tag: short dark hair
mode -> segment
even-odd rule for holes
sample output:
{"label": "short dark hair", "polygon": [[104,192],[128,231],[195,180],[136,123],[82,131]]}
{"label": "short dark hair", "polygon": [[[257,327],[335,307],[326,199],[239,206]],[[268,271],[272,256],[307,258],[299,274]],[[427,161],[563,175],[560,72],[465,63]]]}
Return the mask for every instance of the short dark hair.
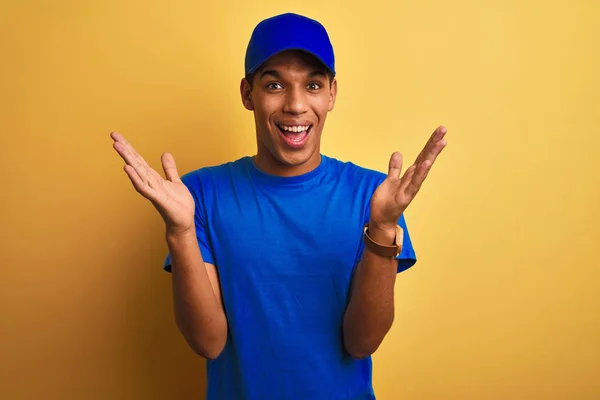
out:
{"label": "short dark hair", "polygon": [[[250,90],[253,90],[253,83],[255,76],[259,74],[264,69],[261,67],[257,69],[257,70],[250,74],[245,75],[245,79],[246,79],[250,87]],[[334,73],[327,68],[325,68],[325,72],[329,80],[330,87],[335,77]]]}

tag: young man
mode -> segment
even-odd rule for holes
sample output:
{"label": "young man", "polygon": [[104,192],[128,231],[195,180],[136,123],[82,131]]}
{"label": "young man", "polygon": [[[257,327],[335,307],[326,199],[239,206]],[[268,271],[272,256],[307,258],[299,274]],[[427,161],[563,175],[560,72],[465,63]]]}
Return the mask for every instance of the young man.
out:
{"label": "young man", "polygon": [[242,104],[254,113],[258,154],[219,166],[203,168],[179,177],[173,157],[166,152],[161,158],[166,180],[153,170],[122,136],[113,132],[114,147],[126,162],[125,170],[137,191],[152,202],[164,219],[169,253],[164,268],[171,272],[177,325],[190,345],[199,354],[207,358],[208,399],[319,399],[374,399],[370,356],[378,347],[391,326],[394,315],[394,286],[396,273],[412,266],[416,259],[403,215],[445,144],[445,127],[437,128],[414,163],[401,175],[402,155],[393,153],[387,175],[330,158],[320,153],[320,139],[328,112],[334,108],[337,91],[333,50],[324,27],[316,21],[294,14],[284,14],[260,22],[253,32],[246,54],[246,76],[241,83]]}

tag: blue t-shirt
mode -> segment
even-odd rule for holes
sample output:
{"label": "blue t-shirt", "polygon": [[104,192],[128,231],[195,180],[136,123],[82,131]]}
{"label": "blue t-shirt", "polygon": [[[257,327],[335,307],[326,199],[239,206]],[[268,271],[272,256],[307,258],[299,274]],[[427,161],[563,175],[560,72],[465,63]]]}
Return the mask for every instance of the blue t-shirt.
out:
{"label": "blue t-shirt", "polygon": [[[373,399],[371,357],[355,360],[344,349],[342,339],[342,320],[349,298],[352,274],[363,253],[363,227],[368,220],[371,195],[386,175],[322,155],[318,168],[301,176],[280,177],[267,174],[257,169],[251,156],[218,166],[203,168],[186,174],[182,179],[193,195],[196,204],[195,221],[199,245],[204,261],[215,265],[218,271],[229,330],[225,348],[216,359],[207,361],[207,399],[286,400],[354,400]],[[413,266],[416,259],[404,218],[398,222],[404,230],[403,249],[398,259],[398,272]],[[170,272],[170,260],[168,256],[163,267]]]}

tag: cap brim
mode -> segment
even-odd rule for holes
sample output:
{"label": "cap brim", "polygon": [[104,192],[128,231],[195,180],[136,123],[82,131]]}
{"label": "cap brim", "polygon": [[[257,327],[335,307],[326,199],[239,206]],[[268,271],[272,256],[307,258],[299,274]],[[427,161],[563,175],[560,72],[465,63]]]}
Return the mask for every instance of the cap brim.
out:
{"label": "cap brim", "polygon": [[326,62],[323,59],[313,52],[305,48],[299,47],[288,47],[290,48],[285,48],[278,50],[264,59],[256,63],[256,65],[249,69],[247,73],[249,75],[255,72],[271,58],[280,53],[287,51],[301,51],[312,56],[318,60],[323,66],[327,70],[331,72],[334,76],[336,75],[335,71],[328,67]]}

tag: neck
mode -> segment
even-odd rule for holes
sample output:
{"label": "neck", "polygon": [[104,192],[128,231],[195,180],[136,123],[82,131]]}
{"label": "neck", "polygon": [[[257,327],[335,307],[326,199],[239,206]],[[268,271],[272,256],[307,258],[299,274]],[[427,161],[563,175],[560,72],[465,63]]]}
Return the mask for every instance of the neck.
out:
{"label": "neck", "polygon": [[284,163],[274,157],[268,150],[263,151],[259,150],[254,158],[254,162],[257,168],[268,174],[283,177],[290,177],[302,175],[310,172],[318,167],[321,162],[321,156],[318,150],[307,160],[301,164],[291,163]]}

